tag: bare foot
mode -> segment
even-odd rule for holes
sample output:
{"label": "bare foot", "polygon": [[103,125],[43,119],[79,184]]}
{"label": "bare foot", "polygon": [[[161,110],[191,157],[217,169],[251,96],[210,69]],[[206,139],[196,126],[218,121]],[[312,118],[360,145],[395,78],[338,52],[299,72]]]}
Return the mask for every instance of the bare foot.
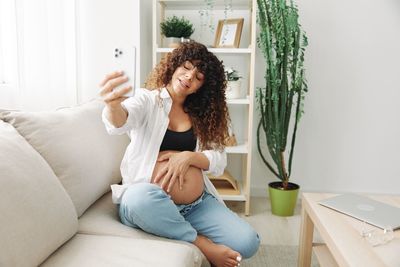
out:
{"label": "bare foot", "polygon": [[241,255],[237,252],[224,245],[219,245],[214,243],[206,237],[199,235],[193,243],[195,245],[203,252],[207,259],[211,262],[213,266],[220,267],[237,267],[241,260]]}

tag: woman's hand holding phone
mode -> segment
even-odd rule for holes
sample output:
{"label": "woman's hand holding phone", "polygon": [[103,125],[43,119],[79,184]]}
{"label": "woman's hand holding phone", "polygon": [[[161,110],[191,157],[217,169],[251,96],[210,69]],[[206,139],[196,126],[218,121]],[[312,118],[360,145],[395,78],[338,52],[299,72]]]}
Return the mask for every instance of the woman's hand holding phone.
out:
{"label": "woman's hand holding phone", "polygon": [[124,87],[120,90],[114,90],[117,86],[121,85],[128,81],[128,77],[124,76],[122,71],[116,71],[114,72],[106,75],[106,76],[103,80],[100,85],[101,88],[100,95],[105,103],[105,104],[110,106],[111,107],[119,104],[123,101],[128,98],[123,95],[125,94],[132,90],[132,86],[128,86]]}
{"label": "woman's hand holding phone", "polygon": [[109,121],[116,127],[120,127],[126,122],[127,116],[127,111],[122,107],[121,102],[129,97],[123,96],[127,93],[132,90],[132,86],[126,86],[119,90],[113,90],[118,86],[123,84],[128,81],[128,77],[124,76],[122,71],[117,71],[107,75],[103,80],[100,85],[101,88],[100,95],[102,99],[105,103],[107,107],[108,111],[106,116]]}

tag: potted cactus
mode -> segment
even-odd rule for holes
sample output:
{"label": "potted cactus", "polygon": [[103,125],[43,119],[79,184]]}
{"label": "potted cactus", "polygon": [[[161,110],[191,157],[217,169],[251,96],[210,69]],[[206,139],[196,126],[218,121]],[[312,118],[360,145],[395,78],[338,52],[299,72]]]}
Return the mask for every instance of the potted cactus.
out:
{"label": "potted cactus", "polygon": [[262,160],[275,177],[281,181],[269,183],[269,192],[273,214],[284,216],[292,216],[296,204],[299,185],[289,182],[292,166],[298,123],[303,112],[303,103],[307,88],[304,65],[304,52],[307,45],[307,38],[298,21],[298,10],[292,0],[257,0],[258,8],[258,21],[260,32],[257,41],[259,47],[263,53],[266,65],[265,74],[265,85],[257,90],[256,95],[258,108],[261,116],[257,129],[257,147]]}

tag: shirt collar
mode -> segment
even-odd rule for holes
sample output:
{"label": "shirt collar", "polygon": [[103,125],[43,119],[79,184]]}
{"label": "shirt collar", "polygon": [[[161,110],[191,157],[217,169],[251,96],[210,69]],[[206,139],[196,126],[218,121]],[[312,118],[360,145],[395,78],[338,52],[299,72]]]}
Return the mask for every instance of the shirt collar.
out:
{"label": "shirt collar", "polygon": [[163,87],[162,89],[161,87],[160,97],[163,98],[171,98],[167,89],[165,88],[167,87]]}

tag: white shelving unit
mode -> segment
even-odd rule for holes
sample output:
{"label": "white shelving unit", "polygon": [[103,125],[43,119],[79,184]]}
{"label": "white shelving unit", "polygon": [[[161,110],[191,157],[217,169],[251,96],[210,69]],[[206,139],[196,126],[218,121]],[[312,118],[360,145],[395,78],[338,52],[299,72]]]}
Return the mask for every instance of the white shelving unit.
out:
{"label": "white shelving unit", "polygon": [[[250,206],[251,162],[251,152],[253,121],[254,89],[254,76],[256,35],[255,31],[256,19],[256,0],[232,0],[232,6],[228,11],[225,6],[226,0],[215,0],[212,10],[206,4],[206,0],[153,0],[153,67],[157,64],[163,55],[174,50],[171,48],[163,47],[163,38],[160,32],[160,23],[170,16],[175,15],[179,17],[183,16],[191,21],[195,28],[195,33],[190,37],[208,46],[210,51],[212,52],[223,61],[225,66],[228,64],[236,69],[240,69],[239,73],[243,76],[242,85],[247,88],[247,93],[244,98],[227,100],[229,110],[238,145],[226,148],[228,156],[228,163],[227,168],[237,181],[240,189],[240,195],[221,195],[224,200],[231,201],[239,201],[245,203],[245,214],[249,216]],[[219,19],[225,19],[243,17],[244,21],[240,44],[240,48],[218,48],[210,47],[214,42],[215,32],[210,31],[209,29],[201,30],[202,26],[199,22],[199,10],[207,10],[215,25],[215,30]]]}

